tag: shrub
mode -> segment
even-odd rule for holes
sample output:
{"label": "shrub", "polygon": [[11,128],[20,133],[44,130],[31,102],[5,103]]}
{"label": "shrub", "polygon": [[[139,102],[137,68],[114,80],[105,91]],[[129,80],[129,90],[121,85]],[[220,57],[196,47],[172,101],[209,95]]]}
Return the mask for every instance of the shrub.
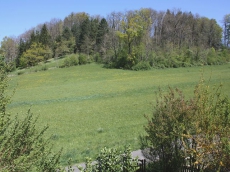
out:
{"label": "shrub", "polygon": [[199,170],[218,171],[229,171],[230,163],[229,161],[230,157],[230,140],[229,136],[230,130],[230,102],[228,97],[221,95],[221,86],[212,89],[202,81],[195,87],[194,96],[190,99],[186,100],[181,90],[169,88],[168,93],[162,95],[162,91],[159,91],[155,107],[151,118],[146,116],[148,123],[145,127],[145,129],[147,136],[142,139],[142,143],[146,143],[145,147],[150,147],[150,154],[153,160],[158,161],[155,163],[162,172],[178,171],[187,163],[185,159],[189,156],[189,165],[201,169]]}
{"label": "shrub", "polygon": [[192,67],[192,64],[186,62],[182,62],[182,67]]}
{"label": "shrub", "polygon": [[44,66],[42,66],[41,70],[44,71],[48,70],[48,68],[45,64]]}
{"label": "shrub", "polygon": [[99,53],[95,53],[94,58],[95,62],[100,63],[102,62],[102,58],[100,54]]}
{"label": "shrub", "polygon": [[87,63],[91,63],[95,61],[94,57],[90,55],[88,55],[87,58]]}
{"label": "shrub", "polygon": [[19,70],[17,74],[20,75],[24,74],[24,71],[21,70],[20,72]]}
{"label": "shrub", "polygon": [[7,71],[7,72],[11,72],[16,70],[16,63],[15,62],[11,62],[7,64],[7,69],[6,67]]}
{"label": "shrub", "polygon": [[0,68],[4,69],[6,72],[11,72],[16,70],[16,63],[14,61],[7,63],[3,61],[5,60],[0,58]]}
{"label": "shrub", "polygon": [[70,55],[69,55],[65,58],[62,66],[60,67],[66,67],[75,66],[79,64],[79,62],[78,55],[76,54],[72,54]]}
{"label": "shrub", "polygon": [[[153,116],[150,118],[146,117],[148,121],[148,125],[145,126],[145,129],[148,135],[146,138],[149,142],[149,146],[151,151],[152,158],[155,162],[159,157],[159,163],[160,169],[164,172],[176,171],[184,164],[183,159],[183,153],[181,149],[182,141],[180,137],[185,131],[186,133],[187,126],[183,124],[185,124],[190,112],[188,108],[189,104],[186,103],[182,94],[178,90],[174,90],[170,88],[167,95],[163,95],[161,91],[159,91],[159,96],[157,100],[157,103],[154,109]],[[183,128],[184,125],[186,128]]]}
{"label": "shrub", "polygon": [[162,69],[166,68],[164,64],[158,63],[159,64],[155,64],[153,67],[157,69]]}
{"label": "shrub", "polygon": [[82,65],[87,63],[87,55],[84,54],[80,54],[79,57],[79,64]]}
{"label": "shrub", "polygon": [[110,148],[105,148],[101,150],[100,154],[98,155],[97,160],[95,163],[92,163],[91,159],[89,158],[86,159],[86,167],[83,169],[82,167],[78,167],[81,169],[81,172],[93,172],[100,171],[119,172],[125,172],[123,171],[131,172],[135,172],[137,171],[139,167],[137,164],[138,164],[138,160],[137,158],[133,159],[131,155],[131,152],[130,147],[125,147],[125,148],[124,152],[119,151],[115,148],[109,149]]}
{"label": "shrub", "polygon": [[102,66],[105,68],[115,68],[116,66],[117,65],[113,62],[110,62],[106,63]]}
{"label": "shrub", "polygon": [[0,149],[0,169],[3,169],[7,171],[29,171],[33,170],[40,171],[50,171],[54,170],[58,168],[61,151],[54,155],[50,152],[51,146],[48,140],[44,139],[43,136],[48,127],[44,127],[42,131],[37,131],[36,128],[37,119],[33,120],[33,116],[29,111],[26,117],[22,120],[15,119],[4,124],[4,126],[1,130]]}
{"label": "shrub", "polygon": [[146,62],[142,61],[136,64],[136,65],[132,67],[132,70],[137,70],[135,71],[144,70],[150,70],[151,68],[150,64],[148,63],[150,62]]}

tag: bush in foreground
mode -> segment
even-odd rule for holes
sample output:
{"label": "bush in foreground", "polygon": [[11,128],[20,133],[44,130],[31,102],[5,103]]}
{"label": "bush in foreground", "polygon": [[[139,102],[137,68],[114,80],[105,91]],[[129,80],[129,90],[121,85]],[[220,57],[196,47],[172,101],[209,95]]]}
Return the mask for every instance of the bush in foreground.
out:
{"label": "bush in foreground", "polygon": [[154,109],[153,114],[151,117],[146,116],[148,123],[145,127],[145,130],[147,134],[142,140],[146,147],[150,147],[150,156],[154,163],[155,171],[170,172],[180,171],[186,164],[201,171],[229,171],[230,163],[229,158],[230,160],[230,103],[229,98],[221,94],[221,86],[217,87],[211,88],[202,80],[195,88],[194,95],[191,99],[186,99],[180,90],[169,88],[169,91],[165,94],[159,91],[156,105]]}
{"label": "bush in foreground", "polygon": [[131,155],[131,151],[130,147],[126,147],[124,151],[124,152],[119,151],[116,149],[111,148],[113,149],[106,148],[102,149],[100,153],[97,158],[97,160],[96,162],[92,162],[90,158],[87,158],[86,161],[86,166],[84,169],[81,167],[80,166],[81,172],[95,172],[99,171],[120,172],[135,172],[137,171],[139,167],[138,164],[138,160],[137,158],[133,159]]}

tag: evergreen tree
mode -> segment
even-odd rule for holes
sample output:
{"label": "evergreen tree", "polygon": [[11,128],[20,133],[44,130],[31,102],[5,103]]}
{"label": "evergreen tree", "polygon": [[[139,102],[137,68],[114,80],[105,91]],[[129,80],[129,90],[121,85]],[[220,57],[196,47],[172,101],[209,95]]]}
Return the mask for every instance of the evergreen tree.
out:
{"label": "evergreen tree", "polygon": [[48,31],[46,24],[44,24],[41,30],[39,37],[39,42],[46,47],[46,46],[50,46],[51,42],[51,37]]}
{"label": "evergreen tree", "polygon": [[98,19],[91,19],[90,24],[90,28],[89,39],[91,42],[91,51],[93,52],[95,51],[96,39],[98,31],[99,22]]}
{"label": "evergreen tree", "polygon": [[34,32],[36,31],[32,31],[32,34],[31,32],[30,38],[28,42],[28,47],[27,48],[33,43],[38,43],[39,41],[39,35],[38,31]]}
{"label": "evergreen tree", "polygon": [[108,24],[105,18],[103,18],[100,22],[98,28],[98,30],[96,40],[96,44],[99,45],[103,42],[104,37],[107,32],[108,34]]}
{"label": "evergreen tree", "polygon": [[73,35],[70,29],[66,27],[63,32],[61,37],[59,37],[56,39],[55,50],[55,57],[63,56],[64,55],[73,53],[74,51],[75,44]]}
{"label": "evergreen tree", "polygon": [[98,19],[92,19],[90,23],[90,39],[95,40],[96,40],[97,35],[98,31],[99,23]]}
{"label": "evergreen tree", "polygon": [[81,31],[81,29],[80,25],[74,24],[71,29],[72,33],[74,37],[75,41],[74,53],[77,53],[75,52],[79,51],[78,46],[77,46],[79,43]]}
{"label": "evergreen tree", "polygon": [[85,42],[85,40],[89,38],[90,32],[90,21],[88,18],[82,22],[81,27],[81,33],[79,39],[78,47],[80,51],[80,52],[84,52],[81,47],[82,47],[82,46]]}
{"label": "evergreen tree", "polygon": [[67,41],[70,40],[73,35],[72,35],[71,31],[67,26],[63,31],[62,36],[63,40]]}
{"label": "evergreen tree", "polygon": [[21,38],[18,46],[18,55],[16,59],[16,67],[19,67],[20,63],[20,58],[22,55],[26,50],[26,44]]}

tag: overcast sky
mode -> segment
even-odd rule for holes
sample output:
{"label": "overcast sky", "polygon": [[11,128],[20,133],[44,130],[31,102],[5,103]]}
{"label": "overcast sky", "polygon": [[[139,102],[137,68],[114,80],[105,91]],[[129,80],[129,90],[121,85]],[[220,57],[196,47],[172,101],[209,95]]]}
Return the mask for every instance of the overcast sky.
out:
{"label": "overcast sky", "polygon": [[162,10],[173,9],[175,8],[180,10],[189,12],[190,11],[194,14],[198,14],[202,16],[210,18],[214,18],[220,25],[223,16],[230,13],[230,0],[0,0],[0,43],[4,36],[18,36],[27,30],[40,24],[49,21],[53,18],[63,19],[67,16],[72,12],[85,12],[91,15],[100,15],[106,17],[106,15],[114,11],[119,11],[123,12],[126,10],[136,10],[142,8],[151,8],[158,11]]}

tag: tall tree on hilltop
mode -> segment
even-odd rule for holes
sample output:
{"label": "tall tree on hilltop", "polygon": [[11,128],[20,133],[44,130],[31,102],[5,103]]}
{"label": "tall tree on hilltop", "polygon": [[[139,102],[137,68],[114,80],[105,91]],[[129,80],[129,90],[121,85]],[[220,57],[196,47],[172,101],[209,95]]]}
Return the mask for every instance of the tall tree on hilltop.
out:
{"label": "tall tree on hilltop", "polygon": [[96,38],[96,44],[98,48],[99,52],[100,51],[104,38],[105,40],[105,35],[107,34],[109,30],[108,28],[108,24],[105,18],[103,18],[100,22],[98,28],[98,32]]}
{"label": "tall tree on hilltop", "polygon": [[29,46],[30,45],[35,42],[38,43],[39,41],[39,32],[34,30],[31,32],[30,38],[28,42],[29,42]]}
{"label": "tall tree on hilltop", "polygon": [[79,43],[81,31],[81,29],[80,25],[74,24],[71,29],[71,31],[75,40],[75,42],[74,53],[79,52],[79,48],[78,50],[79,46],[77,46]]}
{"label": "tall tree on hilltop", "polygon": [[217,23],[215,19],[211,19],[210,21],[209,19],[209,27],[208,27],[209,29],[207,34],[208,40],[207,44],[208,44],[211,49],[212,47],[216,49],[218,49],[220,47],[222,35],[222,29]]}
{"label": "tall tree on hilltop", "polygon": [[92,43],[92,51],[95,51],[96,40],[98,31],[99,22],[98,18],[92,18],[90,21],[90,30],[89,37]]}
{"label": "tall tree on hilltop", "polygon": [[61,19],[59,19],[53,18],[55,19],[51,19],[51,21],[46,24],[47,26],[48,31],[50,35],[52,42],[54,43],[58,36],[60,36],[63,31],[63,23]]}
{"label": "tall tree on hilltop", "polygon": [[73,35],[71,31],[67,26],[63,31],[62,35],[56,39],[56,43],[55,48],[56,46],[55,53],[55,57],[57,57],[72,53],[74,52],[75,42],[74,44],[74,39]]}
{"label": "tall tree on hilltop", "polygon": [[121,31],[120,22],[121,24],[123,14],[120,12],[113,12],[107,16],[107,20],[109,29],[109,36],[111,44],[111,48],[113,52],[114,55],[109,59],[105,60],[108,62],[110,59],[113,60],[113,61],[118,59],[118,54],[120,47],[120,43],[118,35],[116,33],[117,31]]}
{"label": "tall tree on hilltop", "polygon": [[19,67],[20,65],[20,59],[22,55],[26,50],[26,45],[25,41],[23,41],[22,37],[19,42],[18,48],[18,52],[16,60],[16,67]]}
{"label": "tall tree on hilltop", "polygon": [[51,37],[48,31],[46,24],[45,23],[42,27],[41,32],[40,30],[39,41],[40,43],[45,46],[50,46],[51,42]]}
{"label": "tall tree on hilltop", "polygon": [[94,18],[96,19],[91,19],[90,22],[90,34],[89,34],[91,39],[94,40],[96,40],[97,35],[98,31],[99,23],[98,19]]}
{"label": "tall tree on hilltop", "polygon": [[121,51],[120,51],[122,55],[121,60],[124,68],[129,68],[129,69],[138,62],[138,58],[136,53],[146,29],[146,23],[140,15],[139,11],[128,11],[127,14],[123,16],[123,19],[121,23],[121,31],[117,31],[117,33],[121,43],[122,43],[122,47]]}
{"label": "tall tree on hilltop", "polygon": [[67,41],[73,36],[70,29],[67,27],[63,30],[62,37],[65,41]]}
{"label": "tall tree on hilltop", "polygon": [[[71,31],[74,37],[75,41],[74,53],[79,52],[80,52],[80,48],[81,44],[80,41],[80,37],[82,29],[81,27],[83,22],[90,17],[89,16],[87,13],[82,12],[80,13],[73,14],[75,15],[72,18],[72,24],[73,22],[71,29]],[[70,16],[67,17],[70,18]]]}
{"label": "tall tree on hilltop", "polygon": [[[81,33],[79,39],[78,45],[77,45],[79,50],[81,51],[79,52],[84,52],[84,48],[85,46],[84,44],[88,43],[89,37],[90,39],[90,21],[88,17],[86,20],[85,19],[81,25]],[[86,39],[87,41],[85,41]]]}

